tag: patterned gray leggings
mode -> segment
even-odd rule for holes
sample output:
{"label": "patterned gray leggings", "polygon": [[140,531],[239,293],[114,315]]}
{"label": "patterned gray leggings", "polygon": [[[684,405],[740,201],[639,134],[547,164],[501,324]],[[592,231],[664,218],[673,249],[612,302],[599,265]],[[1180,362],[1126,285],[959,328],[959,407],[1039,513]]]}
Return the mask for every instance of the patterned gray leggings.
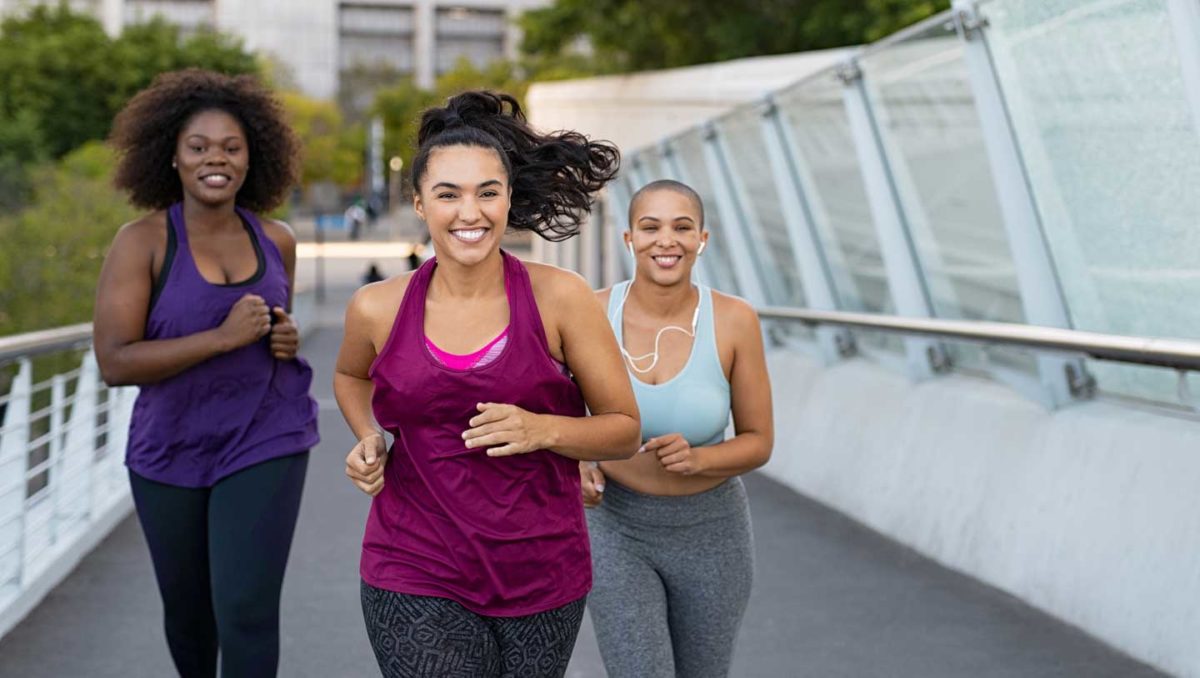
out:
{"label": "patterned gray leggings", "polygon": [[728,675],[738,630],[748,601],[752,583],[753,545],[748,502],[741,479],[735,477],[708,491],[691,496],[663,497],[640,494],[608,479],[603,504],[587,512],[594,567],[594,585],[588,604],[608,678],[723,678]]}
{"label": "patterned gray leggings", "polygon": [[510,618],[479,615],[448,599],[398,593],[376,588],[362,581],[361,601],[369,639],[384,678],[505,678],[512,677],[561,678],[565,673],[583,617],[585,598],[542,613]]}

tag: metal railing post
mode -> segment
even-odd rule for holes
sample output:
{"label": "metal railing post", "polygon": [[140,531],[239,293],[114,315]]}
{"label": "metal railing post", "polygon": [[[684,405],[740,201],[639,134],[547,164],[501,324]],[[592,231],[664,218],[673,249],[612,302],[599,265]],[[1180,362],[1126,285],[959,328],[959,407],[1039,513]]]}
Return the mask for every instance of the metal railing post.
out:
{"label": "metal railing post", "polygon": [[[898,313],[905,316],[930,318],[936,316],[905,218],[875,117],[867,94],[862,72],[854,58],[842,64],[838,74],[844,84],[843,98],[868,198],[868,202],[881,247],[881,252],[892,298]],[[910,374],[915,378],[926,378],[949,368],[950,362],[946,348],[938,342],[923,338],[907,338],[905,342]]]}
{"label": "metal railing post", "polygon": [[[987,41],[986,24],[971,0],[954,0],[955,20],[963,44],[964,58],[982,129],[984,144],[1015,267],[1019,292],[1026,319],[1030,324],[1069,329],[1071,324],[1067,305],[1044,233],[1040,214],[1030,186],[1028,173],[1015,133]],[[1082,360],[1040,354],[1037,359],[1040,380],[1051,402],[1060,405],[1093,393],[1094,384]]]}

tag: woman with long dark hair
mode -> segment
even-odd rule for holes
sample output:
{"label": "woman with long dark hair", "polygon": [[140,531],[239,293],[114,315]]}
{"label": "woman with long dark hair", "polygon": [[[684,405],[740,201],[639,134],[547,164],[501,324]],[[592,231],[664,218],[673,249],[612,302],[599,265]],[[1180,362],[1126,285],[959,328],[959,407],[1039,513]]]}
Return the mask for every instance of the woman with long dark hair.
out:
{"label": "woman with long dark hair", "polygon": [[[347,475],[373,498],[361,557],[362,606],[371,643],[384,676],[562,676],[570,658],[591,584],[589,545],[579,494],[578,460],[627,458],[638,448],[638,416],[633,394],[603,310],[582,277],[550,266],[522,262],[500,248],[506,229],[527,229],[553,241],[575,235],[594,194],[618,171],[617,149],[570,131],[543,135],[531,129],[512,96],[470,91],[424,113],[412,172],[415,211],[428,227],[436,256],[414,272],[361,288],[349,304],[334,385],[340,408],[359,441],[347,457]],[[385,431],[395,438],[390,450],[385,444]]]}
{"label": "woman with long dark hair", "polygon": [[120,228],[107,255],[98,284],[94,323],[95,351],[104,380],[111,385],[137,384],[141,389],[132,414],[126,457],[135,505],[151,554],[164,608],[167,641],[178,673],[187,678],[216,676],[219,652],[222,677],[275,675],[278,663],[280,591],[300,502],[309,449],[318,442],[316,402],[309,396],[311,369],[297,354],[300,334],[289,314],[295,267],[295,236],[285,223],[259,216],[283,202],[297,177],[299,147],[277,100],[251,77],[189,70],[163,75],[131,100],[115,121],[112,142],[122,155],[115,179],[134,204],[154,211]]}

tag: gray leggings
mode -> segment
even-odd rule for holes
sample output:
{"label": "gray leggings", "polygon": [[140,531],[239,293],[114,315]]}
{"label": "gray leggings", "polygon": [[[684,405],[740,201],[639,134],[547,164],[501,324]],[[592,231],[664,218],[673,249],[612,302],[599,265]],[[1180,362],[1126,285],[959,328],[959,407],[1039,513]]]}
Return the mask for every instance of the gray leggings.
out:
{"label": "gray leggings", "polygon": [[601,507],[587,511],[594,569],[594,586],[587,602],[609,678],[722,678],[728,675],[738,630],[749,598],[753,567],[753,543],[747,498],[741,480],[735,477],[708,491],[692,496],[663,497],[640,494],[608,479]]}

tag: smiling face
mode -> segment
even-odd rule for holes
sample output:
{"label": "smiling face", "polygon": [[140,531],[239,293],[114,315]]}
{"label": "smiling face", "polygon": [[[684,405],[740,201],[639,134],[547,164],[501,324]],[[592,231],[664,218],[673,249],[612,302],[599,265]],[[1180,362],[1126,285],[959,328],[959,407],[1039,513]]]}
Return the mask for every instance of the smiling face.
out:
{"label": "smiling face", "polygon": [[249,149],[244,131],[236,118],[226,112],[218,110],[206,110],[193,115],[182,128],[177,139],[174,161],[186,195],[206,205],[217,205],[233,202],[245,179],[249,164]]}
{"label": "smiling face", "polygon": [[627,246],[632,245],[638,277],[667,286],[689,281],[699,247],[708,240],[709,233],[702,230],[700,209],[692,199],[682,193],[671,190],[656,190],[641,195],[633,206],[630,228],[624,235]]}
{"label": "smiling face", "polygon": [[456,145],[437,148],[431,154],[414,202],[415,211],[427,224],[437,254],[468,266],[478,263],[498,249],[506,228],[510,204],[510,190],[506,171],[497,153],[490,148]]}

